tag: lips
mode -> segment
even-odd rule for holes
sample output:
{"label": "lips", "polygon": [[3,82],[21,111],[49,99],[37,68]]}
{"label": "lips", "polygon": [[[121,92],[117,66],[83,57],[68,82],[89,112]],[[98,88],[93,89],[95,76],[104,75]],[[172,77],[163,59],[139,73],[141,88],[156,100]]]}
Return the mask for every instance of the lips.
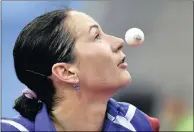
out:
{"label": "lips", "polygon": [[122,69],[126,69],[128,65],[125,61],[125,57],[123,57],[123,59],[119,62],[118,67]]}
{"label": "lips", "polygon": [[118,66],[123,63],[125,62],[125,55],[122,60],[121,60],[117,66]]}

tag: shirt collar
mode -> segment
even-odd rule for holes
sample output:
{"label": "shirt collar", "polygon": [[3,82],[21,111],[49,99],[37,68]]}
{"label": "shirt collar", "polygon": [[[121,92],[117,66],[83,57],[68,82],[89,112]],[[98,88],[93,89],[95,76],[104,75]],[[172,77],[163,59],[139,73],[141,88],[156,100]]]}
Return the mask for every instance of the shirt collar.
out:
{"label": "shirt collar", "polygon": [[119,113],[120,109],[120,107],[116,101],[117,100],[115,100],[111,98],[110,99],[108,102],[107,107],[107,115],[109,119],[113,121]]}
{"label": "shirt collar", "polygon": [[[56,131],[56,130],[49,115],[48,114],[46,107],[46,106],[44,103],[43,106],[41,110],[37,115],[35,121],[35,131]],[[108,101],[106,113],[108,118],[112,121],[114,121],[115,120],[117,115],[118,115],[120,110],[120,106],[118,104],[114,99],[110,98],[110,100]],[[106,126],[106,123],[105,124]]]}

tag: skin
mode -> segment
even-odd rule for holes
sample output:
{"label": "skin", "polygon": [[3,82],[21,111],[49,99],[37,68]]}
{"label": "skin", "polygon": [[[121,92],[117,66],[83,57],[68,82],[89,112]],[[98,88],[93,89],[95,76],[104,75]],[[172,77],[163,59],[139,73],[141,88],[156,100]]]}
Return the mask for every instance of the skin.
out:
{"label": "skin", "polygon": [[[57,92],[56,95],[57,97],[61,97],[61,99],[54,108],[52,120],[55,127],[58,131],[101,131],[103,126],[107,104],[108,100],[113,96],[118,89],[126,85],[131,81],[131,77],[128,71],[124,68],[119,67],[118,65],[121,61],[125,55],[123,54],[122,49],[124,42],[122,39],[109,35],[105,34],[100,27],[98,23],[89,16],[83,13],[75,11],[69,11],[70,18],[64,24],[68,25],[77,39],[76,40],[74,51],[77,59],[73,64],[62,63],[58,63],[52,66],[52,74],[51,78],[55,87]],[[72,86],[75,84],[79,85],[79,90],[75,90]]]}

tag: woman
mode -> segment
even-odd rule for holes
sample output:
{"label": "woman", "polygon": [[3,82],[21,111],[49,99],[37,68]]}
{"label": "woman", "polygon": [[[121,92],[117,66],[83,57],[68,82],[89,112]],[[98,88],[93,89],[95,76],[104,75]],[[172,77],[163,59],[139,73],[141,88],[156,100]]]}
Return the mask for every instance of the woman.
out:
{"label": "woman", "polygon": [[58,10],[50,12],[38,17],[28,24],[21,32],[17,38],[13,52],[15,69],[18,79],[28,87],[23,90],[23,95],[15,101],[14,109],[20,113],[20,116],[16,118],[3,118],[1,121],[2,127],[2,131],[84,131],[148,131],[157,130],[160,128],[152,128],[159,125],[158,121],[149,117],[132,105],[118,102],[110,98],[118,89],[130,83],[131,77],[129,73],[126,69],[128,64],[125,61],[125,56],[122,51],[124,40],[104,33],[97,22],[87,15],[83,13],[68,9],[66,10]]}

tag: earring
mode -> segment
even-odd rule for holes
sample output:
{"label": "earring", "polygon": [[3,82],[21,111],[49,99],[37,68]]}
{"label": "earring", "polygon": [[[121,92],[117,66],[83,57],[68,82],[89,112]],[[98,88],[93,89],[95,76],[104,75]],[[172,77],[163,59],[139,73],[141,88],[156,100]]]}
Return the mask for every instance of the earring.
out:
{"label": "earring", "polygon": [[79,86],[75,84],[74,87],[75,90],[79,90]]}
{"label": "earring", "polygon": [[[74,85],[74,89],[77,90],[79,89],[79,86],[75,84]],[[78,82],[77,78],[75,82],[78,83]]]}

